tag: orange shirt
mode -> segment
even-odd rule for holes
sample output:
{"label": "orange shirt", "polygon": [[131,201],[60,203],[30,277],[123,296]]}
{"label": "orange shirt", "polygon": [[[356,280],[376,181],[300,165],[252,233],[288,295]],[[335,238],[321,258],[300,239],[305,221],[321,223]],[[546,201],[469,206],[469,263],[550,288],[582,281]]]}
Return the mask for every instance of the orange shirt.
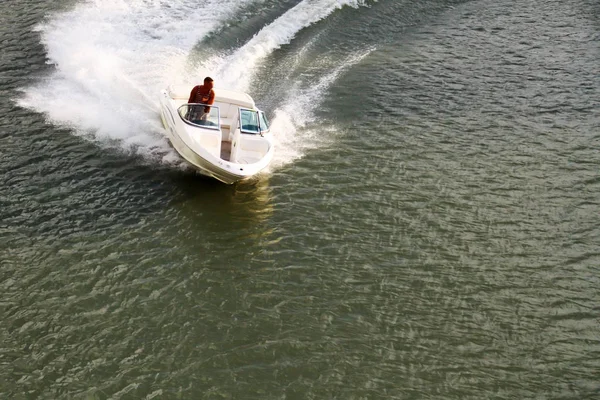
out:
{"label": "orange shirt", "polygon": [[214,103],[215,95],[213,90],[208,88],[203,85],[196,85],[192,90],[189,98],[188,103],[196,103],[207,104],[211,105]]}

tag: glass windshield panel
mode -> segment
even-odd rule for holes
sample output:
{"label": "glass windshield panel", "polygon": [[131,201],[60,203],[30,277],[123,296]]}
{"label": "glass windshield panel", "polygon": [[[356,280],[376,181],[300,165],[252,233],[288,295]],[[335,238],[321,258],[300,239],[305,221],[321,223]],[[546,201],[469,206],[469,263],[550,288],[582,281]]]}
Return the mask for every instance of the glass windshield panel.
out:
{"label": "glass windshield panel", "polygon": [[180,107],[178,111],[183,120],[190,124],[213,129],[219,129],[219,108],[215,106],[207,106],[195,104],[187,104]]}
{"label": "glass windshield panel", "polygon": [[262,132],[264,132],[269,130],[269,125],[266,117],[264,113],[265,112],[260,111],[259,113],[260,119],[260,128]]}
{"label": "glass windshield panel", "polygon": [[240,109],[240,119],[241,131],[245,133],[260,133],[259,127],[259,123],[258,112],[253,110],[245,109]]}

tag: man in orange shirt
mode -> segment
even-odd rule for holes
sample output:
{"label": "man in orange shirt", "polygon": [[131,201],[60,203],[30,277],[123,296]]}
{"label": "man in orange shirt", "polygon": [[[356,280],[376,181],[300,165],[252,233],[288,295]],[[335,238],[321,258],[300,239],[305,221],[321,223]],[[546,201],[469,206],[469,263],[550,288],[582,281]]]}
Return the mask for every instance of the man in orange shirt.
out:
{"label": "man in orange shirt", "polygon": [[188,103],[193,103],[207,105],[203,108],[202,112],[195,112],[196,116],[201,120],[206,120],[210,112],[211,107],[207,106],[214,104],[215,94],[213,90],[213,79],[210,77],[205,77],[203,85],[198,85],[193,88],[190,94],[189,98]]}

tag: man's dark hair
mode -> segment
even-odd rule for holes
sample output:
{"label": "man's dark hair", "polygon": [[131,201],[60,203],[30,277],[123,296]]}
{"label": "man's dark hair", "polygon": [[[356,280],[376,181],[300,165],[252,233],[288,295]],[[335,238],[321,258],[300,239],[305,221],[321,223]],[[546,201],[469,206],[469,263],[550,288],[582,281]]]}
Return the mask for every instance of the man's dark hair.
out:
{"label": "man's dark hair", "polygon": [[213,79],[212,78],[207,76],[207,77],[204,78],[204,82],[213,82]]}

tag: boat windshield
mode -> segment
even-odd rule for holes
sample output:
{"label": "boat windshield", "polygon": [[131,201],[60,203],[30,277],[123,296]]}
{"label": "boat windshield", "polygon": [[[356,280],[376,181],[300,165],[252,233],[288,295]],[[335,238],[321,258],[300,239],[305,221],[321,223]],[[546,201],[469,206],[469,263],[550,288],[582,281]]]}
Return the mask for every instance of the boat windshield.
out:
{"label": "boat windshield", "polygon": [[[180,116],[186,123],[204,128],[215,129],[219,130],[219,123],[220,119],[219,111],[219,107],[215,106],[208,106],[203,104],[184,104],[177,110]],[[210,107],[210,111],[207,114],[204,109]]]}
{"label": "boat windshield", "polygon": [[256,134],[261,133],[266,133],[269,129],[268,121],[266,117],[262,111],[252,110],[248,109],[240,108],[240,124],[242,133]]}

